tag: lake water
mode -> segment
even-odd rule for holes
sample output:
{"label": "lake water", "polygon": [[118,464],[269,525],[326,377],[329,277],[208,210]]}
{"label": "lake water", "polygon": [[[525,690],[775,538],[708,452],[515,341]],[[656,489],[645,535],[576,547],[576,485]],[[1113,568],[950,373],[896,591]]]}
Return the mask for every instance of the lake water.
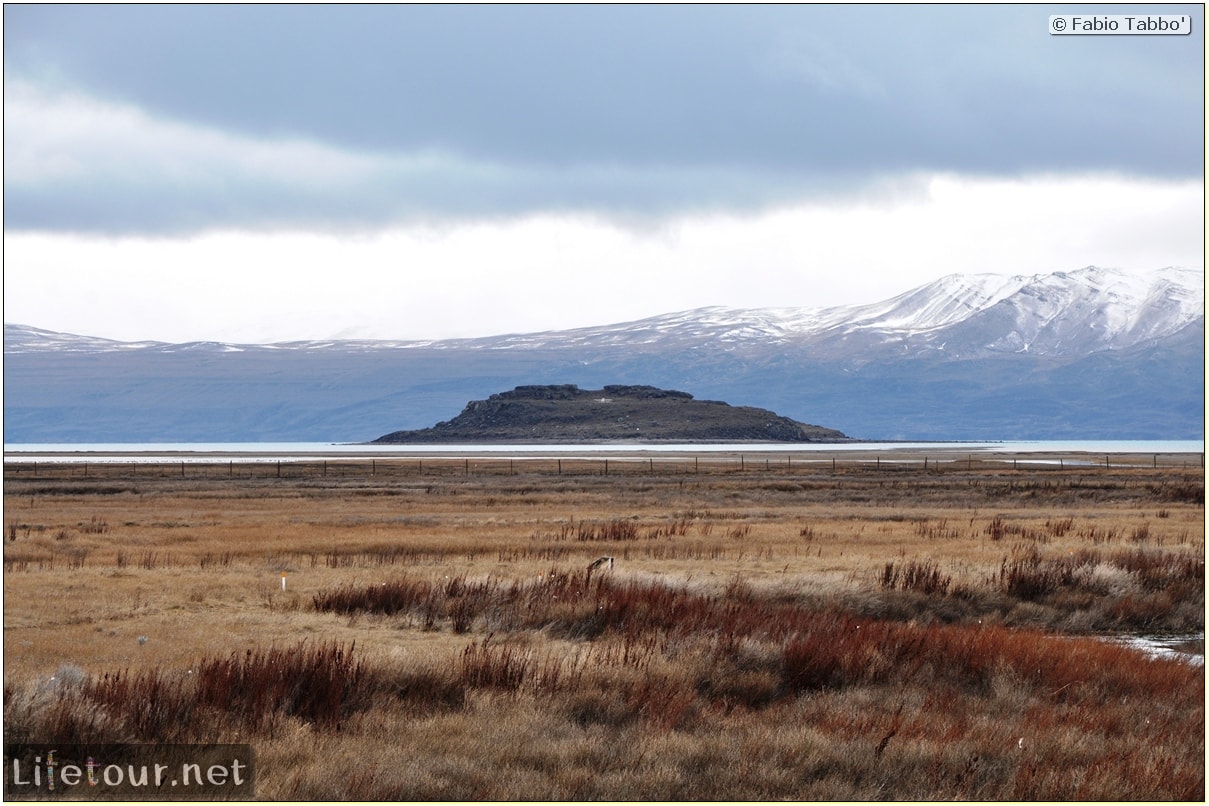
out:
{"label": "lake water", "polygon": [[1088,454],[1096,456],[1130,454],[1162,456],[1184,455],[1197,457],[1204,454],[1204,440],[1153,440],[1131,441],[1097,440],[1067,440],[1059,441],[885,442],[865,442],[832,444],[774,443],[722,444],[547,444],[379,445],[300,442],[202,443],[48,443],[4,444],[5,462],[102,462],[213,461],[217,459],[247,461],[298,461],[362,456],[368,457],[466,455],[564,455],[569,453],[593,455],[620,454],[704,454],[708,453],[822,455],[853,452],[885,454],[891,461],[895,454],[929,454],[937,456],[1015,454]]}
{"label": "lake water", "polygon": [[1204,649],[1204,632],[1180,635],[1128,636],[1115,636],[1104,639],[1111,642],[1126,645],[1153,658],[1181,660],[1201,667],[1205,664]]}

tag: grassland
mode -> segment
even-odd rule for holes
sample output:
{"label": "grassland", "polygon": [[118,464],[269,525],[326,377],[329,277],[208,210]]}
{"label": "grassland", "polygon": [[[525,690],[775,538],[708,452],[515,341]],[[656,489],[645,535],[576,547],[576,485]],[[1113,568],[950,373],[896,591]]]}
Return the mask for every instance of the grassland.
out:
{"label": "grassland", "polygon": [[[267,799],[787,799],[1204,800],[1204,667],[1146,656],[1102,638],[1131,632],[1204,633],[1204,482],[1200,467],[1014,465],[1012,461],[934,461],[929,464],[612,461],[548,460],[355,460],[285,464],[11,466],[6,468],[4,497],[5,741],[251,742],[258,754],[258,796]],[[603,555],[615,563],[587,571]]]}

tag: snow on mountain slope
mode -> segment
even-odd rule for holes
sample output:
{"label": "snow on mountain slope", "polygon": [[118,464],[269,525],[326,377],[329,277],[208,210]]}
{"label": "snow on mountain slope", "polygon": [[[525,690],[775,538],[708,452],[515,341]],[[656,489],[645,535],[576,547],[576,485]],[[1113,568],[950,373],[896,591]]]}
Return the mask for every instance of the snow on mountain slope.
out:
{"label": "snow on mountain slope", "polygon": [[784,326],[806,337],[819,337],[831,332],[881,334],[890,342],[914,338],[922,345],[944,344],[955,327],[963,331],[971,349],[1067,353],[1122,348],[1175,333],[1204,314],[1204,274],[1198,270],[1168,268],[1139,276],[1115,270],[1090,267],[1078,271],[1031,276],[951,275],[881,303],[822,311],[811,315],[785,316]]}
{"label": "snow on mountain slope", "polygon": [[150,341],[126,342],[94,337],[63,333],[17,324],[4,324],[4,353],[15,353],[48,351],[67,352],[100,352],[134,350],[169,346],[164,343]]}
{"label": "snow on mountain slope", "polygon": [[820,309],[794,308],[739,309],[716,306],[668,314],[632,322],[564,331],[496,337],[465,342],[466,346],[495,347],[605,346],[709,343],[724,347],[755,342],[812,346],[844,355],[891,344],[908,353],[942,350],[952,357],[999,352],[1032,352],[1036,354],[1070,354],[1122,348],[1171,335],[1204,314],[1204,275],[1200,270],[1169,268],[1137,276],[1115,270],[1090,267],[1073,272],[1011,277],[989,274],[951,275],[882,302]]}
{"label": "snow on mountain slope", "polygon": [[1143,277],[1092,267],[1075,272],[1060,272],[1033,278],[1017,292],[988,309],[985,316],[973,316],[962,322],[964,329],[982,333],[985,349],[995,352],[1029,352],[1051,355],[1087,353],[1108,349],[1122,349],[1174,334],[1204,314],[1203,273],[1167,268]]}
{"label": "snow on mountain slope", "polygon": [[954,358],[992,353],[1081,354],[1108,349],[1121,349],[1172,335],[1204,315],[1204,275],[1202,269],[1166,268],[1140,275],[1090,266],[1077,271],[1012,277],[989,274],[951,275],[878,303],[827,308],[781,308],[741,309],[715,306],[667,314],[631,322],[569,330],[438,341],[300,341],[261,345],[230,345],[207,341],[173,345],[156,342],[129,343],[56,333],[18,325],[5,325],[5,352],[134,350],[227,352],[249,350],[358,352],[385,349],[518,349],[640,347],[645,348],[711,346],[727,349],[747,345],[791,344],[850,355],[890,345],[901,355],[943,353]]}
{"label": "snow on mountain slope", "polygon": [[959,322],[1018,291],[1028,280],[1022,276],[1007,277],[989,274],[949,275],[927,285],[914,289],[884,302],[851,308],[832,308],[819,318],[819,324],[848,331],[863,330],[904,333],[922,333]]}
{"label": "snow on mountain slope", "polygon": [[80,353],[146,351],[165,353],[224,353],[265,350],[282,351],[320,351],[328,349],[359,351],[400,347],[428,346],[434,342],[420,342],[353,340],[299,341],[268,344],[236,344],[213,341],[199,341],[176,343],[153,341],[126,342],[96,337],[58,332],[17,324],[4,324],[4,353],[9,354],[40,352],[67,352]]}

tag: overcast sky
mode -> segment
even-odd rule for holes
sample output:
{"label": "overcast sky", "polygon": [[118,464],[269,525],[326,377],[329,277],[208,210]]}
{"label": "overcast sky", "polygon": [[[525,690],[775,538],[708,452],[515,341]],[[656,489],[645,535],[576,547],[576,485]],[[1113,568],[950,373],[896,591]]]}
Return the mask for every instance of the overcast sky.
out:
{"label": "overcast sky", "polygon": [[8,5],[4,6],[4,321],[118,339],[265,341],[311,338],[445,338],[605,324],[708,305],[821,307],[881,300],[953,272],[1036,274],[1099,265],[1141,272],[1175,264],[1204,268],[1204,20],[1201,6],[1137,6],[1137,10],[1191,15],[1191,36],[1050,36],[1047,15],[1091,6],[347,6]]}

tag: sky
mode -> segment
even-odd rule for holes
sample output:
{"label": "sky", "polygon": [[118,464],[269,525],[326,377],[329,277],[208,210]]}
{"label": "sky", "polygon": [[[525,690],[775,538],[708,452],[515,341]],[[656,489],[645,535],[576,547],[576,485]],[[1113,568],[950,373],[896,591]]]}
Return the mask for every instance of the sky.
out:
{"label": "sky", "polygon": [[[4,5],[4,322],[124,340],[263,342],[331,338],[436,339],[542,331],[612,323],[705,306],[817,308],[879,301],[952,273],[1040,274],[1095,265],[1139,272],[1175,265],[1204,268],[1204,70],[1203,6],[521,5]],[[1189,36],[1052,36],[1050,13],[1126,14],[1132,11],[1191,15]]]}

